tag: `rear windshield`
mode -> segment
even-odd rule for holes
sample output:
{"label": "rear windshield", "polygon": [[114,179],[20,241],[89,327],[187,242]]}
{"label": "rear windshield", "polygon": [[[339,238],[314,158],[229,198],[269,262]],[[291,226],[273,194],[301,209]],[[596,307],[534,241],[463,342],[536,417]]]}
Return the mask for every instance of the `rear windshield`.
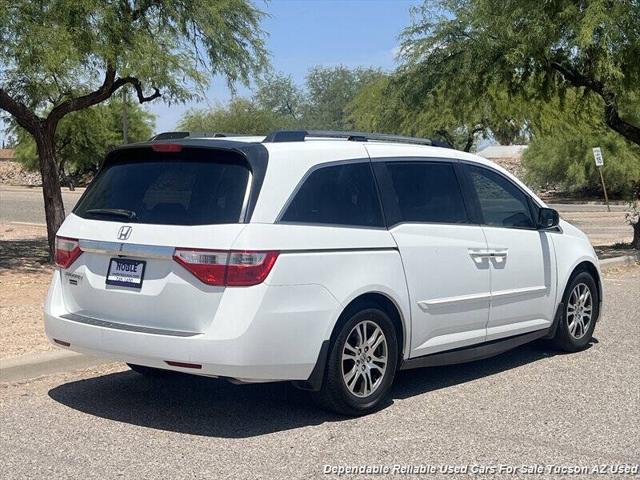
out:
{"label": "rear windshield", "polygon": [[242,160],[223,152],[212,150],[200,150],[186,149],[179,153],[157,153],[146,150],[133,150],[102,170],[92,183],[74,210],[75,214],[83,218],[120,222],[127,221],[135,223],[181,225],[195,225],[239,223],[250,177],[250,170]]}

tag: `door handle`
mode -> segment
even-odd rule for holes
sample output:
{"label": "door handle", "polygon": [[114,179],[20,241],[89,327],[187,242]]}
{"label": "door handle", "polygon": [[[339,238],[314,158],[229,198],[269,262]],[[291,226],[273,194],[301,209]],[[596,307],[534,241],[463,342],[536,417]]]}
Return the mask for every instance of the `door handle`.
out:
{"label": "door handle", "polygon": [[479,249],[473,249],[468,249],[469,254],[473,259],[477,263],[481,263],[484,258],[493,258],[497,263],[501,263],[505,261],[507,256],[507,249],[497,249],[493,250]]}
{"label": "door handle", "polygon": [[507,249],[497,249],[495,250],[489,250],[489,256],[494,259],[497,263],[501,263],[505,261],[506,261],[507,255],[508,254]]}
{"label": "door handle", "polygon": [[479,264],[483,262],[485,257],[486,258],[490,257],[490,253],[485,249],[475,249],[469,248],[468,250],[469,254],[474,261],[474,262]]}

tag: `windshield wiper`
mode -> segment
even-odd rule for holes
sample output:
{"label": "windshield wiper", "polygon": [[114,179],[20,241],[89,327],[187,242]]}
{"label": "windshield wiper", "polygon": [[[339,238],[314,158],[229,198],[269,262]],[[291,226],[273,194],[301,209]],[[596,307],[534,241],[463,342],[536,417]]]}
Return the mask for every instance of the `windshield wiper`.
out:
{"label": "windshield wiper", "polygon": [[124,217],[128,220],[131,221],[136,219],[136,214],[134,211],[123,209],[114,209],[105,208],[101,209],[88,209],[85,213],[89,215],[104,215],[113,216]]}

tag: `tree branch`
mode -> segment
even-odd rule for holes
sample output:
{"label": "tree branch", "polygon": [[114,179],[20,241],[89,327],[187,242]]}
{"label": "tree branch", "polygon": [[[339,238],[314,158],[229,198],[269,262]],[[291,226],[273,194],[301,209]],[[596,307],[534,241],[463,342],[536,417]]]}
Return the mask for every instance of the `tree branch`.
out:
{"label": "tree branch", "polygon": [[19,125],[34,136],[41,123],[41,119],[26,106],[21,102],[11,97],[4,89],[0,88],[0,109],[4,110],[14,117]]}
{"label": "tree branch", "polygon": [[151,101],[161,96],[160,91],[154,87],[154,93],[148,96],[144,96],[141,83],[139,79],[130,76],[116,79],[116,75],[115,68],[111,65],[107,65],[104,81],[98,89],[85,95],[75,98],[69,99],[53,108],[46,119],[47,127],[54,130],[60,120],[66,115],[72,112],[82,110],[102,102],[109,98],[120,88],[128,84],[132,85],[136,92],[140,103]]}
{"label": "tree branch", "polygon": [[619,116],[616,95],[608,89],[601,81],[595,80],[577,71],[573,68],[569,67],[558,62],[551,62],[550,65],[564,77],[568,82],[577,87],[584,87],[594,92],[600,96],[604,102],[604,121],[609,127],[633,143],[640,145],[640,127],[634,125],[624,120]]}

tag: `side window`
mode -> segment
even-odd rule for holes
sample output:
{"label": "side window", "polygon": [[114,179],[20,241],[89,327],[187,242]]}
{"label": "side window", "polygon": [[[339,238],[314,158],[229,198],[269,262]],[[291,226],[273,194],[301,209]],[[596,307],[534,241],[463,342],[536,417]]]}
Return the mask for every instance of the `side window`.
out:
{"label": "side window", "polygon": [[351,226],[380,227],[384,225],[376,187],[371,168],[369,162],[360,162],[319,168],[311,173],[295,195],[281,219],[284,222],[346,225]]}
{"label": "side window", "polygon": [[468,166],[472,183],[476,191],[485,224],[500,227],[533,228],[535,224],[532,219],[527,197],[519,188],[506,178],[488,169],[474,166]]}
{"label": "side window", "polygon": [[389,162],[385,163],[395,191],[395,196],[400,217],[399,221],[414,222],[457,223],[466,223],[468,219],[463,201],[462,193],[452,164],[435,162]]}

